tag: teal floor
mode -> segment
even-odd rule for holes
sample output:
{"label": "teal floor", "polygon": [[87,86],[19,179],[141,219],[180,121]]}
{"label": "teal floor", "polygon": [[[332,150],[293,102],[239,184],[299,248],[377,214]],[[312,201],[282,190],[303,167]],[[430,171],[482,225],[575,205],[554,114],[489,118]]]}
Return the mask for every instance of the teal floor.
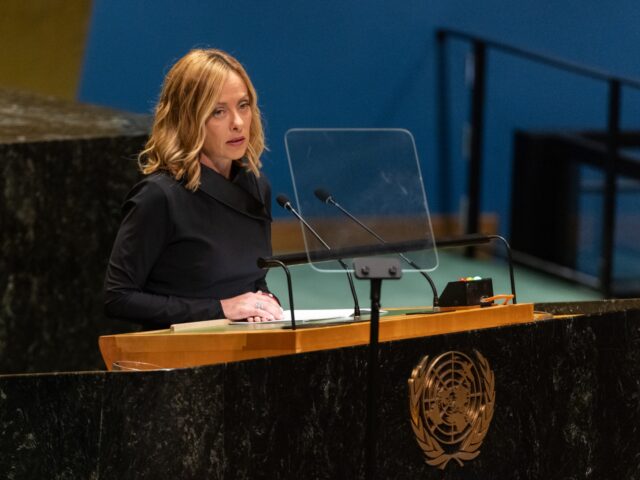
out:
{"label": "teal floor", "polygon": [[[319,272],[307,265],[290,267],[292,278],[295,305],[297,309],[324,308],[346,308],[353,306],[346,277],[343,273],[333,273]],[[522,267],[515,266],[516,291],[518,303],[555,302],[593,300],[603,299],[602,295],[597,291]],[[440,294],[448,282],[462,277],[473,276],[490,277],[493,281],[494,293],[510,293],[509,275],[506,261],[499,259],[469,259],[461,255],[439,252],[439,267],[430,274]],[[382,288],[382,307],[419,306],[427,306],[432,304],[432,295],[426,280],[418,273],[407,273],[400,280],[384,281]],[[284,307],[288,309],[286,278],[281,269],[273,269],[267,276],[269,287],[282,301]],[[369,282],[354,279],[360,302],[363,307],[369,307]]]}

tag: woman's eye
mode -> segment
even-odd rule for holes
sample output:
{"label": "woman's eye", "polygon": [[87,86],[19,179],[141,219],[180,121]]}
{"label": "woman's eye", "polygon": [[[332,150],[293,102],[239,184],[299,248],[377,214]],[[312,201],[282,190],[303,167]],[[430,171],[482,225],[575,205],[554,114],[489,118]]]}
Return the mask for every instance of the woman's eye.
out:
{"label": "woman's eye", "polygon": [[220,109],[217,109],[216,111],[215,109],[212,115],[217,118],[222,116],[224,114],[224,110]]}
{"label": "woman's eye", "polygon": [[249,108],[250,106],[251,105],[247,102],[245,103],[240,104],[240,107],[239,107],[241,110],[245,110]]}

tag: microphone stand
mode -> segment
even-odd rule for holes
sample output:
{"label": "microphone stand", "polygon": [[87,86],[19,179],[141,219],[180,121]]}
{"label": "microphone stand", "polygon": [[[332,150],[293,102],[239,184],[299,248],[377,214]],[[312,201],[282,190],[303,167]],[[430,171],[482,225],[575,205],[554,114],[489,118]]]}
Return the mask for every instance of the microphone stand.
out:
{"label": "microphone stand", "polygon": [[257,262],[259,268],[269,268],[275,266],[280,266],[285,272],[287,280],[288,293],[289,301],[289,306],[291,314],[291,326],[292,330],[296,330],[295,315],[292,285],[290,272],[286,264],[280,260],[272,258],[267,259],[260,257]]}
{"label": "microphone stand", "polygon": [[[320,189],[314,191],[317,198],[327,204],[333,205],[337,208],[349,218],[356,223],[383,244],[387,244],[388,243],[380,236],[339,204],[326,192]],[[431,288],[433,295],[432,303],[434,312],[439,311],[439,298],[436,287],[431,277],[420,269],[420,267],[413,261],[400,252],[396,253],[407,263],[418,271],[428,282]]]}
{"label": "microphone stand", "polygon": [[370,334],[367,379],[367,420],[365,438],[365,479],[374,480],[376,473],[378,424],[377,423],[378,411],[377,403],[379,386],[379,323],[381,288],[383,279],[399,279],[403,275],[397,259],[380,257],[369,257],[354,259],[354,271],[357,279],[368,279],[371,283],[370,292],[371,303]]}
{"label": "microphone stand", "polygon": [[[314,236],[330,252],[331,248],[303,217],[292,207],[290,202],[284,196],[280,195],[277,200],[278,204],[293,214]],[[346,264],[340,259],[336,259],[344,270],[345,270],[354,302],[354,320],[359,319],[361,315],[359,303],[352,276]]]}

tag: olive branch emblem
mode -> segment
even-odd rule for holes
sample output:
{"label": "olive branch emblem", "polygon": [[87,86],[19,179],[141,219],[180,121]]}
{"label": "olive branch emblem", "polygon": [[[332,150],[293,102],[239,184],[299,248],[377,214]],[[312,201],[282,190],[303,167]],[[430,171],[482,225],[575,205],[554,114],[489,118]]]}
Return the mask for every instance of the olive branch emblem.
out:
{"label": "olive branch emblem", "polygon": [[493,416],[495,400],[495,379],[488,362],[478,351],[474,351],[477,359],[477,364],[470,358],[459,352],[448,352],[439,356],[428,364],[429,356],[425,356],[414,369],[408,382],[409,392],[410,422],[417,441],[425,456],[425,462],[429,465],[444,469],[450,460],[455,460],[460,465],[477,457],[480,453],[479,449],[487,433]]}

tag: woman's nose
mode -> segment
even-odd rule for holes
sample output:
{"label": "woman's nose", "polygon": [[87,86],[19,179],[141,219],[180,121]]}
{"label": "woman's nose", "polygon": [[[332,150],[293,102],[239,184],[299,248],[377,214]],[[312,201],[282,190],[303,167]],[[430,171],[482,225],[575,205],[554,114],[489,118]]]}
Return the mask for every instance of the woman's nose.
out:
{"label": "woman's nose", "polygon": [[242,118],[239,112],[237,111],[233,111],[232,115],[231,128],[234,130],[240,130],[242,127],[244,123]]}

